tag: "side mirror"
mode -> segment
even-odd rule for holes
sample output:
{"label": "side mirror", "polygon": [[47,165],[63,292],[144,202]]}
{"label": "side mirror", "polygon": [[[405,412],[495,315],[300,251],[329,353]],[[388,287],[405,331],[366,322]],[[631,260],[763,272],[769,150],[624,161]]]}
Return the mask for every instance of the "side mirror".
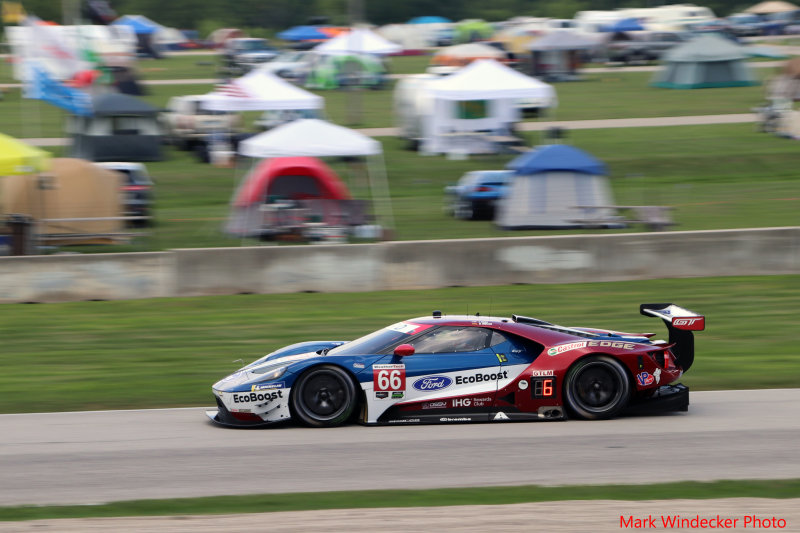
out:
{"label": "side mirror", "polygon": [[409,344],[401,344],[394,349],[394,355],[403,357],[412,355],[415,353],[415,349],[413,345]]}

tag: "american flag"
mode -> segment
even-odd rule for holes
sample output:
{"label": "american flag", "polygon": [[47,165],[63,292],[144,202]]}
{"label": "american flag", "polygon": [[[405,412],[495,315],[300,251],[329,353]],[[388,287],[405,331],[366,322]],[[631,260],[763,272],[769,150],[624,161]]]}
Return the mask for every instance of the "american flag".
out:
{"label": "american flag", "polygon": [[238,97],[243,98],[249,98],[252,96],[235,82],[220,84],[215,85],[215,92],[228,96]]}

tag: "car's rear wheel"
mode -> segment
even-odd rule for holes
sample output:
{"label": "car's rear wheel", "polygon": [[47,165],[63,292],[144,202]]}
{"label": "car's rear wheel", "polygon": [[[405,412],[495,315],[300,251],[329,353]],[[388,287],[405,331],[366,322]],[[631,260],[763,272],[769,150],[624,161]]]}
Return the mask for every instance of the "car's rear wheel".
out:
{"label": "car's rear wheel", "polygon": [[631,394],[631,387],[628,375],[623,366],[616,360],[608,356],[591,356],[578,362],[568,371],[564,388],[565,403],[571,413],[585,419],[606,419],[614,417],[627,405]]}
{"label": "car's rear wheel", "polygon": [[352,379],[345,371],[338,367],[327,365],[313,368],[300,376],[292,388],[290,405],[294,416],[304,424],[315,427],[332,427],[340,425],[348,420],[355,410],[357,403],[356,387]]}

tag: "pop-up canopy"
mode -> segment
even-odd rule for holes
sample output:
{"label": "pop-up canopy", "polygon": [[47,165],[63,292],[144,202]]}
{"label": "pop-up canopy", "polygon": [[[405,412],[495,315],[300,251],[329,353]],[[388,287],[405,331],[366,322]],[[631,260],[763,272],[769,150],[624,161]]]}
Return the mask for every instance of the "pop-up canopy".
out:
{"label": "pop-up canopy", "polygon": [[362,54],[385,55],[402,52],[402,46],[387,40],[371,31],[363,28],[355,28],[349,32],[341,34],[334,38],[317,46],[313,50],[318,53],[331,55],[334,54]]}
{"label": "pop-up canopy", "polygon": [[0,132],[0,176],[25,174],[43,171],[47,169],[50,157],[49,153],[41,149],[30,146]]}
{"label": "pop-up canopy", "polygon": [[516,71],[493,60],[483,59],[471,63],[455,73],[432,82],[425,87],[433,101],[433,112],[426,116],[423,125],[424,136],[423,149],[428,152],[435,153],[447,152],[453,141],[451,135],[457,133],[483,131],[502,131],[520,119],[518,101],[524,100],[534,107],[547,108],[556,104],[556,94],[552,86]]}
{"label": "pop-up canopy", "polygon": [[318,109],[324,108],[324,99],[292,84],[267,71],[256,69],[246,75],[218,88],[203,97],[203,106],[210,110],[223,111],[295,110]]}

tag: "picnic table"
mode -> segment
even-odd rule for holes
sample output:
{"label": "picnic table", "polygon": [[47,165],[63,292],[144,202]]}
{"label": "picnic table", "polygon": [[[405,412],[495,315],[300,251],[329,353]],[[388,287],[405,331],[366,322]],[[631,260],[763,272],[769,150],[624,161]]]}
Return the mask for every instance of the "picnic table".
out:
{"label": "picnic table", "polygon": [[649,205],[578,205],[573,207],[581,211],[581,216],[571,221],[587,227],[624,227],[631,224],[643,224],[651,231],[662,231],[675,224],[669,212],[675,208],[671,206]]}

